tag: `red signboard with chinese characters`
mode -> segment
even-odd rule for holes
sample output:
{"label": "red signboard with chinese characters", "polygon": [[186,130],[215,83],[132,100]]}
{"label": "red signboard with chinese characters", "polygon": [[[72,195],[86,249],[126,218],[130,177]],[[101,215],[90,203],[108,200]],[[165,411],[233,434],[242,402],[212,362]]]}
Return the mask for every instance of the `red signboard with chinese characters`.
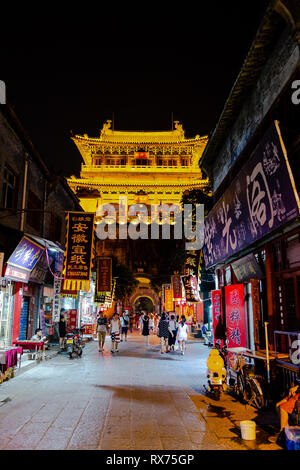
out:
{"label": "red signboard with chinese characters", "polygon": [[[215,290],[211,292],[212,300],[212,306],[213,326],[213,332],[214,332],[219,320],[220,314],[222,319],[222,303],[221,290]],[[214,345],[216,344],[216,340],[214,338]]]}
{"label": "red signboard with chinese characters", "polygon": [[228,348],[242,347],[246,347],[246,324],[245,319],[244,296],[244,284],[236,284],[236,285],[225,286],[225,302],[226,316],[227,338],[229,342],[228,344]]}
{"label": "red signboard with chinese characters", "polygon": [[76,329],[77,327],[77,309],[70,309],[68,315],[68,327],[72,330]]}
{"label": "red signboard with chinese characters", "polygon": [[171,276],[173,292],[173,298],[176,299],[182,299],[183,297],[182,287],[181,276],[179,275],[175,275]]}
{"label": "red signboard with chinese characters", "polygon": [[112,259],[108,257],[100,257],[97,262],[96,285],[96,291],[97,295],[108,293],[111,293],[112,289]]}

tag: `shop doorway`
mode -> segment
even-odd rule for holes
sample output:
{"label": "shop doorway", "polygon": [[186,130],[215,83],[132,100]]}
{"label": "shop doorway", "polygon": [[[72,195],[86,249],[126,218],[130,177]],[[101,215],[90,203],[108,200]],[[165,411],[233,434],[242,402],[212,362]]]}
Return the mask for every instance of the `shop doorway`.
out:
{"label": "shop doorway", "polygon": [[20,324],[19,336],[19,340],[25,340],[27,339],[28,327],[28,321],[30,302],[30,297],[28,296],[23,296],[21,311]]}

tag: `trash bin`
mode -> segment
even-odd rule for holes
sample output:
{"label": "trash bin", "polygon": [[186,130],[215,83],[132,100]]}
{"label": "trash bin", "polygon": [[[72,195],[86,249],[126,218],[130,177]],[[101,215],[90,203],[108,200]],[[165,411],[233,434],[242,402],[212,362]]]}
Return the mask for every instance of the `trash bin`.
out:
{"label": "trash bin", "polygon": [[298,426],[286,426],[285,428],[285,432],[286,444],[287,450],[300,450],[300,427]]}
{"label": "trash bin", "polygon": [[255,440],[256,438],[256,424],[254,421],[246,420],[240,422],[241,434],[242,439],[247,440]]}

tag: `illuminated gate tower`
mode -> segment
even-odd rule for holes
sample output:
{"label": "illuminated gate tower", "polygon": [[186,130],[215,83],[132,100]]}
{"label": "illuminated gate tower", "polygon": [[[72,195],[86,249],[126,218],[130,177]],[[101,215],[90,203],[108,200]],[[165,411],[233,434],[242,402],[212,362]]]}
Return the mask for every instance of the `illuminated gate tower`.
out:
{"label": "illuminated gate tower", "polygon": [[[93,138],[86,135],[76,135],[72,137],[81,154],[84,161],[81,168],[80,178],[72,177],[68,179],[69,186],[78,197],[81,205],[88,212],[96,212],[99,205],[109,203],[115,205],[117,213],[120,195],[126,196],[128,205],[143,204],[147,206],[150,215],[150,204],[179,204],[183,193],[188,190],[205,188],[208,184],[208,179],[203,179],[198,163],[208,140],[207,136],[186,139],[180,121],[174,121],[174,130],[153,132],[147,131],[116,131],[111,128],[112,121],[107,121],[103,126],[99,137]],[[136,243],[133,250],[127,240],[105,240],[97,243],[97,255],[104,255],[115,254],[120,261],[130,265],[136,273],[136,277],[141,276],[140,272],[151,274],[147,261],[145,261],[146,253],[153,255],[153,250],[145,250],[145,245]],[[139,277],[140,282],[145,288],[147,283],[145,278]],[[153,260],[149,265],[154,265]],[[139,240],[135,242],[145,242]]]}
{"label": "illuminated gate tower", "polygon": [[142,203],[146,205],[157,204],[173,204],[180,203],[183,191],[202,188],[208,185],[208,179],[202,179],[202,174],[197,163],[207,143],[207,136],[203,137],[197,136],[192,139],[186,139],[181,125],[175,120],[175,130],[154,132],[116,131],[111,129],[111,120],[104,124],[99,138],[91,138],[85,134],[72,137],[81,154],[84,161],[79,178],[72,177],[68,180],[68,184],[78,197],[83,208],[88,212],[96,212],[97,205],[109,203],[118,205],[120,195],[127,195],[128,205]]}

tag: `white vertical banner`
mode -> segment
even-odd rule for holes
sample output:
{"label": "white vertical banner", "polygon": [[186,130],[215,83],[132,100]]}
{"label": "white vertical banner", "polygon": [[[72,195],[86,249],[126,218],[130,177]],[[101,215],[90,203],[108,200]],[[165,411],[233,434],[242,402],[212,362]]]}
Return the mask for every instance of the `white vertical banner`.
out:
{"label": "white vertical banner", "polygon": [[53,323],[55,323],[59,322],[60,318],[60,290],[61,280],[57,278],[54,278],[54,291],[53,304],[53,308],[52,315]]}

